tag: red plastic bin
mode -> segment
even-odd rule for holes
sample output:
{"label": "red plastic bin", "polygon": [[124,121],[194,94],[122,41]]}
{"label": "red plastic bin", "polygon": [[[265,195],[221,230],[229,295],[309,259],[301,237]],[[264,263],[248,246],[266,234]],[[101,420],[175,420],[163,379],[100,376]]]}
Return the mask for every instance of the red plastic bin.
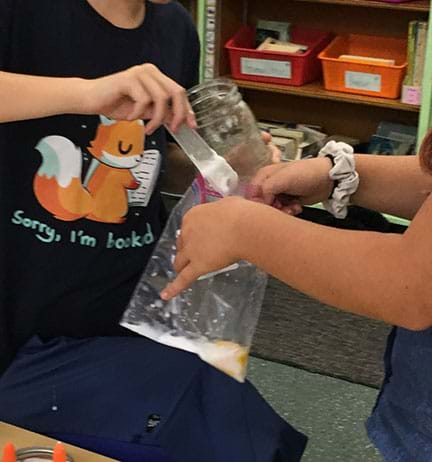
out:
{"label": "red plastic bin", "polygon": [[268,51],[259,51],[255,49],[255,42],[256,28],[252,26],[243,26],[234,37],[229,40],[225,46],[229,54],[232,76],[236,79],[277,84],[299,86],[320,78],[322,71],[320,62],[317,56],[330,42],[333,34],[314,29],[304,28],[299,26],[293,27],[290,33],[290,41],[296,43],[308,46],[308,50],[303,54]]}

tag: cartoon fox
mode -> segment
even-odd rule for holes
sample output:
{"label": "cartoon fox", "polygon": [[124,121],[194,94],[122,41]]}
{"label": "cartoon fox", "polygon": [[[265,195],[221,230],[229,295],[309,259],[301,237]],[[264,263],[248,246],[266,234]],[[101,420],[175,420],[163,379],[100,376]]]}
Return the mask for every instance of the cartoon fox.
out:
{"label": "cartoon fox", "polygon": [[127,190],[139,188],[139,184],[130,170],[139,165],[143,158],[145,137],[144,125],[141,120],[131,122],[123,121],[113,121],[101,116],[101,123],[98,127],[96,135],[88,149],[93,158],[83,185],[81,180],[82,166],[82,152],[68,139],[61,136],[50,136],[43,138],[35,147],[42,154],[42,163],[34,178],[33,186],[35,194],[40,204],[58,219],[65,221],[72,221],[82,218],[107,223],[123,223],[128,210],[128,199]]}

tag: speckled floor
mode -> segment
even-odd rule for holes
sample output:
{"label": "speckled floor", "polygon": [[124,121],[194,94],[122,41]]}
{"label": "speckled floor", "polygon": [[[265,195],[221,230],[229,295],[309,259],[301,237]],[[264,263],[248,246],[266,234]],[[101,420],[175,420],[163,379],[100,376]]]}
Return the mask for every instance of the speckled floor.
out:
{"label": "speckled floor", "polygon": [[309,436],[309,442],[302,462],[379,462],[383,460],[369,441],[364,428],[364,422],[371,410],[378,392],[376,389],[321,375],[311,373],[284,365],[255,358],[251,358],[249,373],[249,378],[278,413],[290,422],[295,427]]}

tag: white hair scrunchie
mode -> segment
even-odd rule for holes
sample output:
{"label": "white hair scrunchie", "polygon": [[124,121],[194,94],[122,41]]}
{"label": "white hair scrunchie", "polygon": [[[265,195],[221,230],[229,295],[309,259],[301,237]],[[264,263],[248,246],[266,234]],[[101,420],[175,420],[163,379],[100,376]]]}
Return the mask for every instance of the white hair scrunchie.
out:
{"label": "white hair scrunchie", "polygon": [[329,157],[333,166],[329,172],[329,178],[335,182],[335,186],[329,199],[323,202],[323,207],[335,217],[341,219],[346,218],[351,196],[357,191],[359,184],[359,175],[355,169],[355,160],[353,148],[348,144],[341,142],[330,141],[319,152],[318,157]]}

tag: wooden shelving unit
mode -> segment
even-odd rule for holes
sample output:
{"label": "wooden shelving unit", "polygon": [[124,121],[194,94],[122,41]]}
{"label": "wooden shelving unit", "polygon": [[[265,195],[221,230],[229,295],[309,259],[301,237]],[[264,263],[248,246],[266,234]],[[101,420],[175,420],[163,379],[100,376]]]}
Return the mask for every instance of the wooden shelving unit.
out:
{"label": "wooden shelving unit", "polygon": [[393,109],[418,113],[420,107],[404,104],[397,100],[358,95],[340,92],[329,91],[323,88],[323,82],[315,82],[298,87],[294,86],[287,86],[232,79],[241,89],[249,89],[275,93],[299,96],[344,102]]}
{"label": "wooden shelving unit", "polygon": [[402,11],[404,10],[409,11],[428,12],[430,3],[429,0],[417,0],[405,3],[389,3],[377,1],[369,0],[297,0],[310,3],[324,3],[337,5],[350,6],[356,6],[370,8],[376,8],[398,10]]}
{"label": "wooden shelving unit", "polygon": [[[243,24],[256,24],[258,19],[289,21],[294,24],[330,31],[337,35],[351,33],[406,38],[409,20],[428,20],[430,0],[416,0],[404,3],[388,3],[371,0],[266,0],[217,0],[218,16],[216,58],[216,75],[230,75],[230,69],[228,56],[224,46]],[[385,120],[412,125],[419,125],[419,107],[402,104],[399,100],[394,100],[335,92],[325,90],[321,82],[316,82],[300,87],[265,84],[249,81],[236,81],[243,93],[244,97],[258,118],[294,122],[313,123],[322,126],[328,134],[343,134],[358,138],[362,141],[368,141],[381,120]]]}

